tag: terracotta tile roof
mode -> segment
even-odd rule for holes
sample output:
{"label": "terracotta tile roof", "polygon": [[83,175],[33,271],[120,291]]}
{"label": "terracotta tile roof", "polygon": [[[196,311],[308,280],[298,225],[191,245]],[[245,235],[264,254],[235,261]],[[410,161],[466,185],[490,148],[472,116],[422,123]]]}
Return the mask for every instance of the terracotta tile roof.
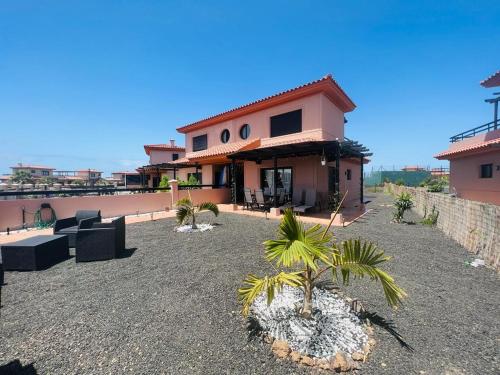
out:
{"label": "terracotta tile roof", "polygon": [[486,88],[496,87],[500,86],[500,71],[498,71],[492,75],[484,80],[480,82],[481,86],[485,87]]}
{"label": "terracotta tile roof", "polygon": [[185,147],[177,146],[176,145],[172,146],[171,144],[152,144],[148,145],[144,145],[144,148],[147,155],[150,155],[150,151],[152,150],[167,151],[177,151],[181,152],[185,151]]}
{"label": "terracotta tile roof", "polygon": [[310,138],[300,138],[293,140],[288,139],[280,140],[271,140],[263,142],[262,143],[259,148],[259,149],[277,146],[283,145],[298,144],[302,143],[311,142],[321,141],[320,139]]}
{"label": "terracotta tile roof", "polygon": [[193,152],[186,154],[186,158],[190,161],[198,159],[218,156],[222,156],[226,155],[240,151],[256,148],[260,145],[260,139],[254,139],[250,140],[230,143],[222,144],[217,145],[201,151]]}
{"label": "terracotta tile roof", "polygon": [[464,153],[472,151],[483,150],[492,147],[496,147],[493,145],[500,145],[500,137],[495,139],[479,142],[478,143],[466,144],[462,147],[458,147],[451,150],[447,150],[443,152],[436,154],[434,157],[438,159],[447,159],[450,157],[454,157]]}
{"label": "terracotta tile roof", "polygon": [[171,162],[168,163],[171,164],[184,164],[189,163],[189,159],[187,157],[183,157]]}
{"label": "terracotta tile roof", "polygon": [[23,165],[17,165],[9,168],[16,169],[25,169],[23,168],[30,169],[38,169],[51,170],[55,170],[55,168],[45,166],[35,165],[21,164]]}
{"label": "terracotta tile roof", "polygon": [[218,123],[232,119],[267,108],[321,92],[324,92],[330,100],[345,112],[350,112],[356,107],[354,103],[333,78],[331,74],[322,78],[270,96],[252,102],[221,113],[178,128],[177,131],[184,133],[194,130],[199,129]]}

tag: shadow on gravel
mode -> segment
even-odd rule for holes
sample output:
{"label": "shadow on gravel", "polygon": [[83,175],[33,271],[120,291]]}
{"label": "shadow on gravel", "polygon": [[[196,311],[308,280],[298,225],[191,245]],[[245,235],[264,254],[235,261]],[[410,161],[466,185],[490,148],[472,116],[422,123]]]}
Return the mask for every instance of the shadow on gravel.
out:
{"label": "shadow on gravel", "polygon": [[371,323],[380,327],[387,331],[391,335],[397,340],[402,347],[411,352],[413,352],[414,348],[406,342],[404,340],[402,336],[396,331],[396,327],[392,320],[387,320],[379,315],[375,312],[362,311],[359,315],[361,319],[368,319]]}
{"label": "shadow on gravel", "polygon": [[134,254],[137,249],[138,248],[129,248],[131,249],[126,249],[122,250],[122,251],[119,256],[115,257],[118,259],[128,258],[130,257]]}
{"label": "shadow on gravel", "polygon": [[25,366],[22,365],[20,361],[17,359],[10,362],[5,365],[0,366],[0,375],[34,375],[38,374],[32,363]]}

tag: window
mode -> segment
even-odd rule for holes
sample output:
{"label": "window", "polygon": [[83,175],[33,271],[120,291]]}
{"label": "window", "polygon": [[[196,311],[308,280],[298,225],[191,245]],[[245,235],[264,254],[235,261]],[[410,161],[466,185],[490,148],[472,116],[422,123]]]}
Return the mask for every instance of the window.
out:
{"label": "window", "polygon": [[230,133],[228,129],[224,129],[221,134],[221,139],[222,143],[227,143],[229,141],[230,137]]}
{"label": "window", "polygon": [[45,170],[43,170],[42,173],[43,176],[49,176],[49,171]]}
{"label": "window", "polygon": [[[283,168],[278,168],[277,181],[276,189],[285,189],[285,194],[292,195],[293,177],[292,168],[288,167]],[[274,168],[261,168],[261,187],[266,195],[270,195],[274,194],[274,187],[273,183],[274,179]]]}
{"label": "window", "polygon": [[481,178],[492,178],[493,174],[493,164],[483,164],[482,166],[481,164],[480,177]]}
{"label": "window", "polygon": [[351,169],[347,169],[346,172],[346,174],[347,180],[351,180],[352,174],[352,173]]}
{"label": "window", "polygon": [[31,170],[31,174],[36,174],[36,170]]}
{"label": "window", "polygon": [[198,136],[194,137],[193,136],[192,142],[193,140],[193,151],[199,151],[207,149],[207,134],[206,134]]}
{"label": "window", "polygon": [[175,153],[173,154],[172,155],[172,160],[174,161],[179,159],[179,154]]}
{"label": "window", "polygon": [[271,137],[275,137],[289,134],[301,132],[302,130],[302,110],[298,110],[290,112],[271,117]]}
{"label": "window", "polygon": [[245,139],[244,140],[248,138],[250,134],[250,126],[249,124],[245,124],[241,126],[240,131],[240,135],[241,139]]}

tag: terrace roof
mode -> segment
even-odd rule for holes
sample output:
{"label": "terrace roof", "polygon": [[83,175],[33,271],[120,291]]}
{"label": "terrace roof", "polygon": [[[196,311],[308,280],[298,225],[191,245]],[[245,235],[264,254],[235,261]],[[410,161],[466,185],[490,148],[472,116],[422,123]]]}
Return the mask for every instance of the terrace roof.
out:
{"label": "terrace roof", "polygon": [[484,80],[480,82],[481,86],[488,88],[496,87],[500,86],[500,71],[498,71],[492,75]]}
{"label": "terrace roof", "polygon": [[270,146],[253,149],[234,153],[227,156],[229,159],[240,160],[260,161],[272,159],[276,157],[280,158],[289,157],[295,157],[315,155],[325,155],[328,161],[334,160],[334,156],[339,152],[341,158],[356,157],[360,157],[365,158],[372,155],[367,148],[355,141],[350,140],[346,138],[344,141],[317,141],[307,140],[299,143],[285,144],[277,144]]}

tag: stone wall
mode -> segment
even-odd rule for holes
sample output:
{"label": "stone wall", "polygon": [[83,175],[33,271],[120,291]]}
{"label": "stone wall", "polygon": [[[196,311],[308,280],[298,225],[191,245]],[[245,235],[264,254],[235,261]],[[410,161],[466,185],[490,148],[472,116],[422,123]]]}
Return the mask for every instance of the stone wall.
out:
{"label": "stone wall", "polygon": [[425,188],[415,188],[386,183],[384,187],[384,192],[397,195],[404,191],[408,192],[413,196],[414,210],[423,217],[426,208],[429,213],[434,205],[439,214],[437,225],[446,235],[454,239],[472,253],[478,255],[489,265],[500,271],[500,206],[453,197],[447,194],[427,192]]}

